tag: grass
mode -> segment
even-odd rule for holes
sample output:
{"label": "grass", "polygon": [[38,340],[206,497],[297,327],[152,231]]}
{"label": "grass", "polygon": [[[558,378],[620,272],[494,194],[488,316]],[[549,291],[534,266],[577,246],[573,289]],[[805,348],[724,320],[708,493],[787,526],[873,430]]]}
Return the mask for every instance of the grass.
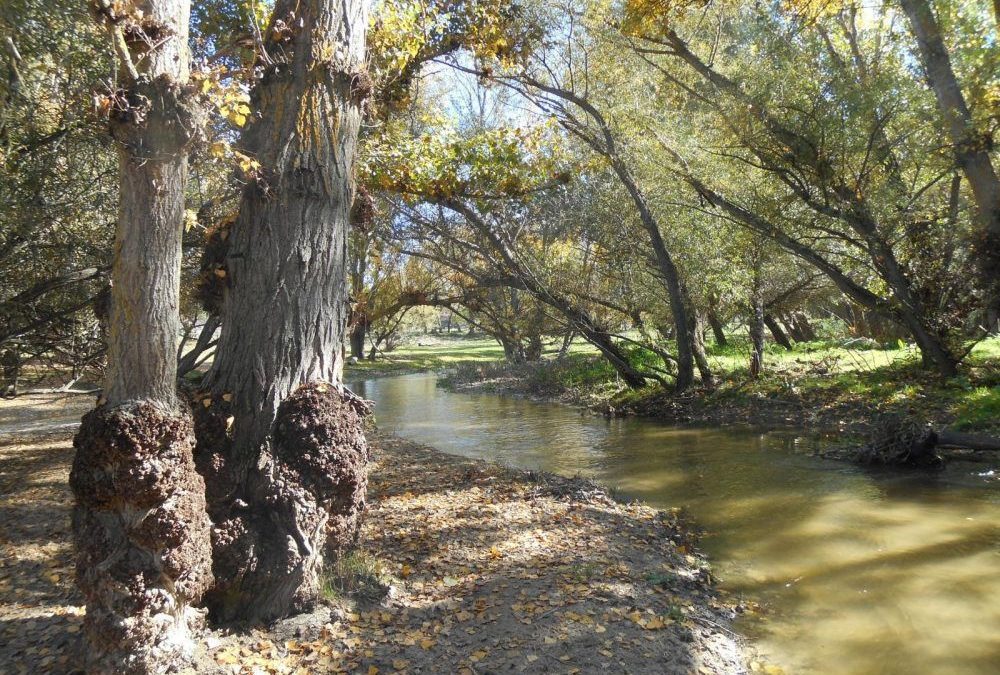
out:
{"label": "grass", "polygon": [[432,336],[427,336],[415,339],[409,344],[400,347],[374,361],[365,359],[346,365],[344,373],[362,375],[379,375],[444,369],[462,363],[488,363],[504,358],[503,348],[492,338],[475,338]]}
{"label": "grass", "polygon": [[[746,340],[732,339],[726,347],[709,346],[709,360],[720,382],[714,392],[700,392],[696,404],[705,408],[743,405],[748,402],[793,401],[804,407],[830,410],[830,416],[861,413],[869,417],[880,411],[898,411],[969,431],[1000,429],[1000,337],[979,343],[963,364],[962,375],[946,381],[921,369],[919,354],[913,346],[897,345],[888,349],[846,339],[798,343],[791,351],[769,343],[765,359],[765,372],[759,379],[751,379],[747,369],[749,348]],[[504,362],[501,347],[488,339],[440,338],[432,343],[401,348],[386,362],[353,366],[351,372],[379,372],[451,369],[450,383],[487,382],[486,387],[587,403],[610,402],[613,406],[652,415],[668,394],[656,386],[637,391],[624,389],[610,365],[585,343],[576,343],[567,358],[513,366]],[[651,358],[650,353],[635,348],[630,356],[637,364]],[[546,353],[551,357],[559,346],[553,343]]]}
{"label": "grass", "polygon": [[396,580],[388,571],[385,562],[368,552],[359,549],[344,553],[324,569],[322,577],[322,596],[328,601],[336,601],[348,598],[358,598],[373,601],[384,597],[390,587]]}
{"label": "grass", "polygon": [[[448,369],[463,364],[489,364],[504,360],[504,352],[499,343],[492,338],[439,335],[421,335],[410,338],[407,343],[373,361],[364,359],[345,367],[345,375],[385,375]],[[588,343],[578,340],[570,348],[570,353],[595,353]],[[559,343],[552,343],[544,350],[546,355],[551,355],[558,351]]]}
{"label": "grass", "polygon": [[1000,422],[1000,385],[991,387],[976,387],[958,400],[955,406],[955,420],[953,426],[959,430],[973,430],[987,428],[995,428]]}

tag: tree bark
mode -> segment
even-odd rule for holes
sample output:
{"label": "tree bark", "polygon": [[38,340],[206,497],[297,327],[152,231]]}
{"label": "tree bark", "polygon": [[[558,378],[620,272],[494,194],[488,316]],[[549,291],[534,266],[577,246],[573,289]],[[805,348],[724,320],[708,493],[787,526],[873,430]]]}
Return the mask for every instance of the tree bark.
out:
{"label": "tree bark", "polygon": [[978,131],[954,71],[936,19],[928,0],[900,0],[900,4],[908,19],[917,42],[919,56],[954,147],[956,160],[971,188],[977,209],[982,235],[978,248],[987,297],[987,309],[993,312],[1000,310],[1000,181],[990,159],[992,140],[989,135]]}
{"label": "tree bark", "polygon": [[710,366],[705,348],[704,336],[705,330],[704,331],[705,318],[703,313],[697,310],[692,310],[690,317],[692,324],[691,330],[692,348],[693,354],[704,386],[710,389],[714,388],[715,384],[714,376]]}
{"label": "tree bark", "polygon": [[243,134],[243,150],[261,165],[248,176],[227,259],[229,282],[217,358],[208,379],[211,393],[202,400],[199,445],[200,465],[213,476],[208,497],[215,528],[215,570],[218,582],[208,598],[210,609],[220,619],[268,621],[311,606],[317,598],[324,546],[341,547],[353,532],[326,532],[329,523],[355,521],[364,503],[367,450],[360,422],[365,407],[340,388],[342,340],[347,312],[347,233],[354,190],[353,171],[366,75],[363,71],[368,2],[361,0],[278,0],[264,38],[263,73],[251,96],[255,116]]}
{"label": "tree bark", "polygon": [[[696,357],[696,348],[694,342],[694,323],[693,311],[688,293],[682,282],[679,271],[664,241],[657,221],[630,171],[612,147],[610,156],[612,166],[624,186],[629,193],[640,215],[640,219],[646,231],[657,262],[658,270],[662,276],[667,292],[676,332],[677,358],[677,371],[675,381],[675,391],[682,392],[694,385],[694,373]],[[712,375],[706,359],[698,359],[698,365],[704,380],[706,372],[711,385]]]}
{"label": "tree bark", "polygon": [[794,342],[803,342],[807,341],[802,332],[788,313],[782,313],[776,314],[775,318],[785,334]]}
{"label": "tree bark", "polygon": [[88,606],[84,627],[89,646],[86,668],[97,673],[161,673],[184,665],[194,652],[194,636],[205,616],[194,607],[211,581],[210,524],[205,510],[204,483],[194,468],[194,440],[190,411],[176,399],[176,382],[180,267],[188,144],[202,122],[188,83],[188,0],[148,0],[129,3],[124,11],[111,3],[97,3],[98,17],[111,34],[120,62],[119,89],[110,96],[110,131],[119,148],[121,192],[112,277],[107,375],[101,405],[85,416],[74,442],[75,452],[70,482],[74,495],[73,527],[78,583]]}
{"label": "tree bark", "polygon": [[749,368],[751,377],[756,378],[762,374],[764,366],[764,331],[765,325],[764,304],[759,269],[754,276],[750,296],[750,309],[748,325],[751,347]]}
{"label": "tree bark", "polygon": [[798,329],[803,335],[806,341],[812,341],[818,339],[818,334],[806,315],[802,312],[794,312],[793,318]]}
{"label": "tree bark", "polygon": [[728,344],[722,323],[715,311],[710,311],[707,316],[708,322],[712,330],[715,342],[718,346],[725,346]]}
{"label": "tree bark", "polygon": [[771,333],[775,341],[781,346],[787,350],[791,351],[793,348],[791,343],[774,316],[766,313],[763,317],[763,321]]}
{"label": "tree bark", "polygon": [[365,358],[365,343],[367,332],[367,326],[364,320],[360,318],[351,328],[349,338],[351,355],[359,360]]}

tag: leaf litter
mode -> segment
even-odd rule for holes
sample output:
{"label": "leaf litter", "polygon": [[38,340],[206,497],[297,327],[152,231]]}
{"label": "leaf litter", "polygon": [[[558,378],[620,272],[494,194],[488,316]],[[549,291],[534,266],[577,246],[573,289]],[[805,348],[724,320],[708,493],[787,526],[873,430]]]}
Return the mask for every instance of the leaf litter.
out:
{"label": "leaf litter", "polygon": [[[590,481],[517,470],[447,455],[393,436],[377,435],[367,511],[359,550],[330,569],[325,602],[315,610],[263,629],[206,631],[194,672],[223,674],[380,673],[746,673],[747,648],[728,626],[734,610],[711,586],[711,576],[675,513],[616,501]],[[74,588],[69,518],[72,499],[66,484],[72,453],[67,432],[7,439],[0,447],[0,673],[71,672],[78,655],[83,603]]]}

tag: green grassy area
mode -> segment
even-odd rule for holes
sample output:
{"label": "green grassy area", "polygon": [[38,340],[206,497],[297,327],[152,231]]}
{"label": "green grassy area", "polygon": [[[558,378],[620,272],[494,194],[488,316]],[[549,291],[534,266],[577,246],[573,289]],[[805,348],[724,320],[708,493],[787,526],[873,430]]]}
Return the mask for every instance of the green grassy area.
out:
{"label": "green grassy area", "polygon": [[[848,340],[798,343],[791,352],[776,345],[768,345],[763,376],[753,380],[747,369],[749,348],[745,340],[731,339],[727,347],[710,346],[709,359],[719,381],[716,389],[685,398],[685,412],[694,418],[729,409],[727,419],[752,418],[768,407],[804,410],[831,421],[858,415],[868,418],[880,412],[899,412],[963,430],[1000,430],[1000,337],[979,343],[966,360],[959,376],[946,381],[921,369],[919,353],[911,346],[901,345],[888,349]],[[658,386],[634,392],[623,387],[610,365],[585,343],[575,343],[568,357],[555,362],[551,357],[559,346],[553,343],[544,362],[512,366],[503,362],[502,348],[489,339],[439,338],[421,345],[406,346],[392,353],[388,359],[352,365],[348,373],[385,373],[452,368],[451,384],[486,382],[485,388],[557,398],[653,415],[665,407],[676,407],[676,400]],[[653,362],[652,354],[633,348],[631,356],[635,363]]]}
{"label": "green grassy area", "polygon": [[[488,364],[504,360],[504,350],[494,338],[436,335],[422,335],[410,338],[406,343],[373,361],[365,359],[345,365],[345,376],[386,375],[425,371],[433,371],[456,367],[462,364]],[[595,352],[594,348],[584,341],[576,340],[568,351],[574,354]],[[545,356],[553,356],[559,347],[559,342],[546,343]]]}

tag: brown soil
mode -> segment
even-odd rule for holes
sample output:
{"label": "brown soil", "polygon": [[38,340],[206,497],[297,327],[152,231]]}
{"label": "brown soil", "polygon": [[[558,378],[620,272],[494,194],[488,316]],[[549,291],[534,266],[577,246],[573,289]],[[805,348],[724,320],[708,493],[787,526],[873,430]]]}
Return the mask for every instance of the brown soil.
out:
{"label": "brown soil", "polygon": [[[617,503],[593,483],[507,469],[454,457],[392,437],[373,438],[374,461],[361,547],[331,573],[330,588],[346,588],[348,593],[331,593],[328,605],[265,629],[212,631],[204,637],[197,672],[222,673],[428,672],[457,673],[529,672],[578,673],[744,673],[745,656],[741,641],[727,626],[732,612],[711,590],[709,573],[674,516],[641,505]],[[77,658],[83,606],[73,584],[67,479],[72,455],[68,432],[2,438],[0,454],[0,673],[71,672]]]}

